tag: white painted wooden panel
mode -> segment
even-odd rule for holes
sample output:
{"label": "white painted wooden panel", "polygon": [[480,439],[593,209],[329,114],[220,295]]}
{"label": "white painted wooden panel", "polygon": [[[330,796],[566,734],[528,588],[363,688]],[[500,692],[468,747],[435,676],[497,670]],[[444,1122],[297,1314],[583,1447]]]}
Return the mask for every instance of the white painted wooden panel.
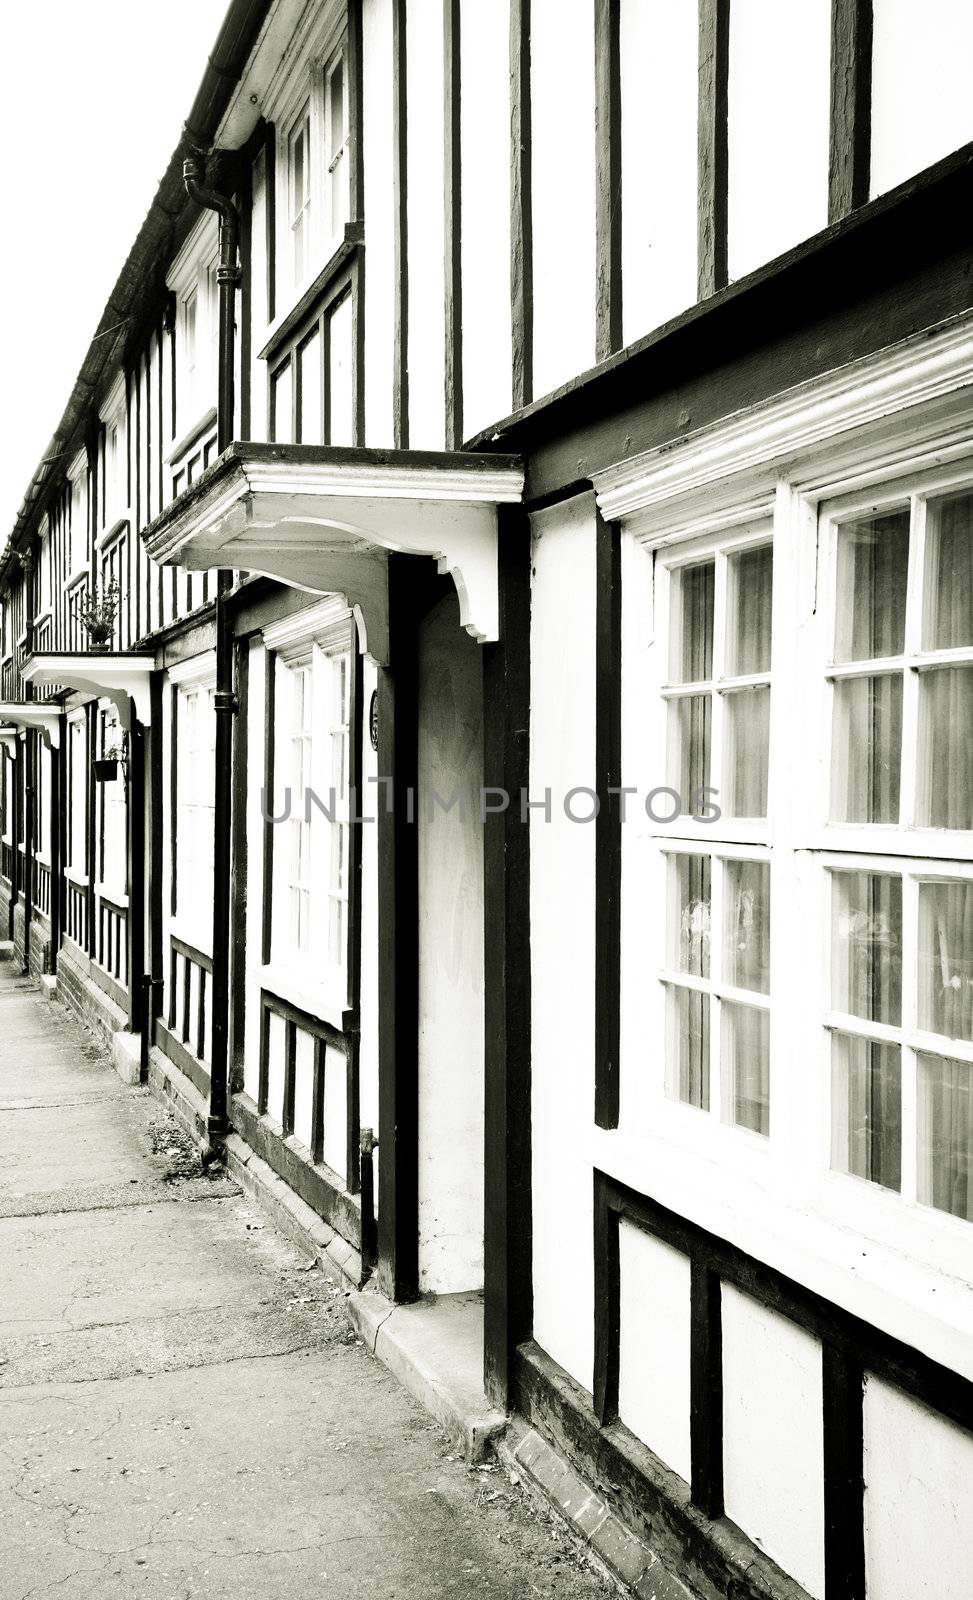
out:
{"label": "white painted wooden panel", "polygon": [[463,434],[467,439],[511,411],[511,368],[509,130],[509,0],[462,0],[460,16],[461,82],[461,256],[463,295]]}
{"label": "white painted wooden panel", "polygon": [[873,36],[871,194],[881,194],[973,138],[973,97],[969,91],[973,67],[973,5],[963,0],[873,0]]}
{"label": "white painted wooden panel", "polygon": [[408,338],[410,445],[415,448],[443,448],[445,436],[445,374],[443,132],[443,0],[409,0],[407,11],[407,118],[409,317]]}
{"label": "white painted wooden panel", "polygon": [[[361,1024],[359,1055],[359,1101],[361,1126],[378,1131],[378,967],[377,950],[378,926],[377,822],[361,827],[362,875],[361,886],[361,970],[360,974]],[[378,757],[372,748],[369,730],[371,701],[377,682],[376,668],[369,658],[365,658],[362,667],[362,714],[363,720],[361,796],[359,800],[360,815],[375,819],[384,800],[382,789],[370,780],[378,776]]]}
{"label": "white painted wooden panel", "polygon": [[682,0],[620,0],[623,328],[624,343],[630,343],[695,302],[697,267],[697,127],[698,27],[696,9]]}
{"label": "white painted wooden panel", "polygon": [[347,1154],[347,1130],[346,1113],[347,1097],[346,1062],[344,1054],[327,1045],[325,1055],[324,1117],[323,1160],[341,1177],[346,1180]]}
{"label": "white painted wooden panel", "polygon": [[349,293],[330,318],[330,363],[329,378],[331,411],[330,444],[346,446],[353,444],[352,343],[352,299]]}
{"label": "white painted wooden panel", "polygon": [[619,1229],[620,1291],[619,1419],[684,1480],[690,1481],[690,1264],[687,1256],[622,1219]]}
{"label": "white painted wooden panel", "polygon": [[364,208],[368,243],[365,258],[365,424],[367,445],[377,447],[393,444],[394,243],[393,239],[392,36],[391,6],[388,0],[363,0],[363,118]]}
{"label": "white painted wooden panel", "polygon": [[286,1038],[286,1028],[283,1019],[275,1014],[271,1014],[269,1021],[268,1056],[268,1091],[267,1114],[278,1124],[282,1124],[285,1068]]}
{"label": "white painted wooden panel", "polygon": [[868,1374],[864,1396],[866,1581],[869,1600],[967,1600],[973,1591],[973,1435],[947,1421],[897,1389]]}
{"label": "white painted wooden panel", "polygon": [[594,28],[592,0],[533,0],[531,11],[534,393],[540,397],[593,364],[595,357],[595,161]]}
{"label": "white painted wooden panel", "polygon": [[735,0],[731,8],[729,76],[729,273],[731,280],[743,276],[827,225],[830,79],[830,7],[821,0]]}
{"label": "white painted wooden panel", "polygon": [[249,889],[245,955],[244,1088],[246,1094],[256,1101],[259,1087],[260,1025],[260,971],[262,964],[262,919],[261,886],[263,882],[264,830],[262,815],[262,792],[264,780],[264,698],[266,691],[266,652],[262,644],[256,642],[250,646],[248,670],[248,696],[251,713],[248,719],[246,824]]}
{"label": "white painted wooden panel", "polygon": [[[482,669],[480,648],[459,626],[458,604],[452,594],[437,605],[421,626],[419,646],[418,831],[419,879],[419,1268],[421,1290],[442,1293],[481,1288],[483,1273],[483,832],[478,809],[482,778]],[[456,795],[458,804],[447,811],[431,802],[434,794],[447,806]]]}
{"label": "white painted wooden panel", "polygon": [[543,800],[545,787],[552,790],[551,822],[539,811],[531,812],[532,1114],[534,1337],[585,1389],[591,1389],[593,1296],[591,1252],[592,1170],[589,1147],[594,1091],[594,826],[566,821],[561,804],[568,789],[594,783],[595,649],[595,525],[593,501],[583,497],[532,517],[530,780],[532,798]]}
{"label": "white painted wooden panel", "polygon": [[819,1343],[789,1320],[769,1311],[731,1287],[723,1285],[724,1470],[726,1514],[818,1600],[824,1595],[823,1544],[823,1469],[821,1356]]}
{"label": "white painted wooden panel", "polygon": [[251,437],[256,440],[267,439],[267,363],[257,358],[257,352],[264,346],[267,321],[266,177],[265,157],[262,153],[253,165],[253,188],[250,247],[251,273],[251,347],[253,355],[251,366]]}
{"label": "white painted wooden panel", "polygon": [[295,1064],[294,1134],[309,1151],[312,1147],[313,1131],[312,1115],[313,1095],[314,1042],[310,1035],[299,1030],[296,1035]]}

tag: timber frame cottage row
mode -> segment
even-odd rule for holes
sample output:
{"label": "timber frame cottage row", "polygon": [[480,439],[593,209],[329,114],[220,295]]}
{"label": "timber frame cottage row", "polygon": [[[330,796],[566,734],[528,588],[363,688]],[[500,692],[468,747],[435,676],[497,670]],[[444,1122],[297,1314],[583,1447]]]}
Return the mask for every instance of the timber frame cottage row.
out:
{"label": "timber frame cottage row", "polygon": [[[523,1416],[594,1485],[695,1595],[959,1600],[973,1592],[969,1526],[973,1464],[973,303],[970,8],[959,0],[708,0],[676,5],[613,0],[233,0],[177,146],[0,559],[0,930],[29,970],[109,1037],[118,1069],[159,1088],[216,1148],[232,1130],[344,1241],[346,1275],[394,1300],[459,1307],[482,1341],[485,1404]],[[118,586],[105,648],[94,648],[85,616]]]}

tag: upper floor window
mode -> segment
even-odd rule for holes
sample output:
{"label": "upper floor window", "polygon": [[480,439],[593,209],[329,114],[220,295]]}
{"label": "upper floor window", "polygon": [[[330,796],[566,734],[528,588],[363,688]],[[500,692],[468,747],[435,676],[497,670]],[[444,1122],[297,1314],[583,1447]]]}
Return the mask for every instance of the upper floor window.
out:
{"label": "upper floor window", "polygon": [[278,249],[286,268],[281,277],[297,289],[313,278],[340,246],[349,212],[348,145],[349,119],[345,49],[342,43],[322,62],[305,75],[295,108],[282,119],[282,135],[278,146],[281,169],[278,193],[287,196],[278,227]]}
{"label": "upper floor window", "polygon": [[216,385],[219,319],[216,274],[218,254],[218,235],[215,214],[207,212],[190,235],[169,273],[167,281],[175,296],[176,314],[175,337],[175,376],[176,402],[173,429],[177,440],[190,433],[216,403]]}

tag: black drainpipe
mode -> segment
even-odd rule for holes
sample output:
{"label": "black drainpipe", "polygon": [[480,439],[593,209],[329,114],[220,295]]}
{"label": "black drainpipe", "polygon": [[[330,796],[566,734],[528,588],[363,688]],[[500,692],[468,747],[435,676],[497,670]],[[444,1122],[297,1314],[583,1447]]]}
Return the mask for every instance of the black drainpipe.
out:
{"label": "black drainpipe", "polygon": [[[212,1029],[209,1122],[210,1142],[219,1144],[228,1127],[228,1067],[232,766],[233,717],[238,705],[234,694],[232,618],[227,613],[226,594],[232,580],[229,573],[219,573],[216,606],[215,775]],[[191,146],[183,165],[184,184],[191,199],[220,215],[218,272],[219,318],[217,448],[220,455],[232,441],[234,420],[235,293],[242,276],[239,260],[240,219],[234,202],[217,187],[220,154]]]}

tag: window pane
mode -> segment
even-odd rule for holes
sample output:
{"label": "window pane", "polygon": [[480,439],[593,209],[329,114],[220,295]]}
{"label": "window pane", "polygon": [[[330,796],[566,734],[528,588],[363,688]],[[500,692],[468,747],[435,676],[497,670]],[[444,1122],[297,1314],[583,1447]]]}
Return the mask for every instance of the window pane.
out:
{"label": "window pane", "polygon": [[772,547],[768,545],[731,557],[729,562],[731,606],[732,610],[727,639],[727,675],[741,675],[769,671],[771,662]]}
{"label": "window pane", "polygon": [[917,820],[932,827],[973,830],[973,666],[931,670],[920,675],[920,770],[918,788]]}
{"label": "window pane", "polygon": [[853,823],[898,823],[899,816],[902,720],[902,677],[898,673],[836,681],[834,688],[834,735],[832,781],[832,820]]}
{"label": "window pane", "polygon": [[672,681],[688,683],[708,681],[712,675],[715,566],[712,561],[698,566],[682,569],[676,579],[673,605],[671,667]]}
{"label": "window pane", "polygon": [[724,967],[727,982],[734,986],[768,994],[770,965],[770,872],[768,863],[752,861],[725,861],[724,868],[725,940]]}
{"label": "window pane", "polygon": [[765,817],[767,812],[770,702],[770,688],[748,688],[727,693],[724,698],[726,724],[724,790],[721,803],[725,814],[732,817]]}
{"label": "window pane", "polygon": [[684,695],[669,702],[669,768],[671,785],[679,792],[683,814],[691,814],[701,809],[700,790],[710,784],[711,715],[711,695]]}
{"label": "window pane", "polygon": [[973,1220],[973,1185],[970,1174],[973,1145],[973,1070],[968,1062],[920,1054],[918,1061],[918,1195],[921,1202],[968,1220]]}
{"label": "window pane", "polygon": [[674,889],[674,913],[670,923],[670,960],[677,970],[697,976],[708,977],[710,969],[711,864],[707,855],[680,854],[669,857]]}
{"label": "window pane", "polygon": [[973,1041],[973,882],[940,883],[921,883],[919,892],[919,1027],[952,1038]]}
{"label": "window pane", "polygon": [[320,336],[316,331],[299,349],[300,377],[301,392],[299,421],[300,431],[300,442],[312,444],[324,443],[322,407],[322,378]]}
{"label": "window pane", "polygon": [[901,1070],[899,1046],[838,1034],[833,1039],[832,1070],[832,1166],[836,1169],[897,1191],[901,1184]]}
{"label": "window pane", "polygon": [[704,1110],[709,1110],[709,1046],[710,998],[707,994],[671,985],[668,990],[669,1034],[667,1092],[670,1097]]}
{"label": "window pane", "polygon": [[900,654],[904,647],[909,541],[909,511],[904,510],[843,525],[838,533],[837,600],[835,655],[837,661],[864,660]]}
{"label": "window pane", "polygon": [[864,872],[833,872],[832,877],[832,1005],[835,1010],[896,1027],[901,1024],[902,895],[901,879],[890,875]]}
{"label": "window pane", "polygon": [[924,643],[927,648],[956,648],[973,644],[973,496],[965,495],[952,500],[928,507],[926,544],[927,560],[926,584],[927,592]]}
{"label": "window pane", "polygon": [[769,1132],[769,1012],[755,1007],[722,1002],[723,1119],[766,1136]]}

